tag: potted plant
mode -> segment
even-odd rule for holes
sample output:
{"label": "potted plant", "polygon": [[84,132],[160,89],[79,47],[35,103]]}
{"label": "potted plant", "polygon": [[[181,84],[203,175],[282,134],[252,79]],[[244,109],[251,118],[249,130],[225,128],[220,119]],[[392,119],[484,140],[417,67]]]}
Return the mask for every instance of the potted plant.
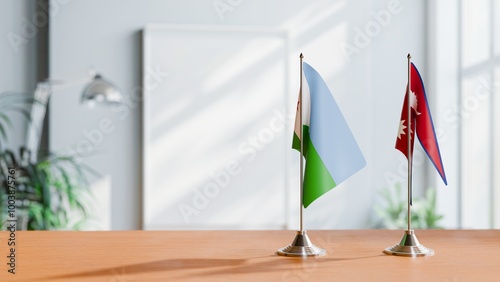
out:
{"label": "potted plant", "polygon": [[[81,163],[77,162],[75,157],[53,154],[42,156],[36,161],[32,161],[31,155],[39,152],[31,152],[23,146],[19,147],[17,152],[7,149],[5,143],[8,137],[7,131],[12,128],[12,119],[7,113],[18,113],[24,116],[30,123],[30,112],[26,109],[36,101],[26,96],[12,93],[5,93],[0,95],[0,198],[1,222],[4,227],[9,215],[8,210],[14,210],[18,223],[17,228],[31,230],[72,229],[79,229],[89,216],[87,200],[90,195],[86,172],[93,171]],[[15,198],[15,207],[9,205],[8,196],[13,194]]]}

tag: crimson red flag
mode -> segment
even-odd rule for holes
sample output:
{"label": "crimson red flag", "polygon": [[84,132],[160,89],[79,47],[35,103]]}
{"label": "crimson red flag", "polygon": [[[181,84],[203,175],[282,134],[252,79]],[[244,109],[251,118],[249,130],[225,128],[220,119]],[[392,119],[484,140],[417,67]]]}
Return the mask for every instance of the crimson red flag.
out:
{"label": "crimson red flag", "polygon": [[[413,63],[411,63],[411,71],[410,75],[411,79],[411,94],[410,98],[411,108],[410,152],[413,153],[415,128],[418,138],[424,150],[446,185],[447,183],[440,152],[428,103],[423,82],[421,77],[417,69]],[[406,91],[400,122],[398,134],[395,147],[400,151],[408,158],[408,98],[407,100],[408,91]]]}

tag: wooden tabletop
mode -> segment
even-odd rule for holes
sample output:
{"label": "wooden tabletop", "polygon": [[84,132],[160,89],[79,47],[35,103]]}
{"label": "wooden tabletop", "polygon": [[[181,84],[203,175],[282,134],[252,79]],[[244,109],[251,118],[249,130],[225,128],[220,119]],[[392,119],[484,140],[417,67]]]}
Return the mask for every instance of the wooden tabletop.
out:
{"label": "wooden tabletop", "polygon": [[417,230],[416,234],[422,244],[435,250],[435,256],[414,258],[385,255],[383,249],[398,243],[403,234],[400,230],[352,230],[348,231],[308,231],[309,236],[315,244],[327,250],[327,256],[306,259],[276,256],[276,250],[291,243],[296,231],[116,231],[108,232],[22,231],[15,234],[15,274],[7,273],[10,250],[8,243],[10,232],[0,232],[0,281],[106,281],[111,282],[134,281],[426,281],[452,282],[473,281],[500,281],[500,230]]}

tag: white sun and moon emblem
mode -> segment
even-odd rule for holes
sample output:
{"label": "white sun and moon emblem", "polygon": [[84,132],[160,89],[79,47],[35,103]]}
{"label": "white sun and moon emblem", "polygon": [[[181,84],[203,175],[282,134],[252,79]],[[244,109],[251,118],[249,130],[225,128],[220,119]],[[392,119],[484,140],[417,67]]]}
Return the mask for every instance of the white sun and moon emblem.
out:
{"label": "white sun and moon emblem", "polygon": [[[410,96],[410,104],[411,108],[415,111],[416,115],[419,115],[422,114],[417,111],[417,107],[418,103],[416,95],[413,91],[410,91],[411,95]],[[404,132],[407,127],[405,124],[406,120],[401,120],[400,123],[398,135],[398,139],[402,139],[401,138],[402,133],[403,135],[407,133]],[[410,133],[412,134],[413,132],[410,128]]]}

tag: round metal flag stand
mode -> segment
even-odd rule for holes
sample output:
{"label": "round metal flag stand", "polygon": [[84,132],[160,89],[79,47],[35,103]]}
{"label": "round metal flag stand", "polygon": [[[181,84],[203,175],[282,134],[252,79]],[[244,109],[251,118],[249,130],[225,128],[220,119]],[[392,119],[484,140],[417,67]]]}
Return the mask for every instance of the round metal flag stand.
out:
{"label": "round metal flag stand", "polygon": [[434,250],[427,248],[421,244],[419,242],[415,234],[414,235],[414,230],[405,230],[405,233],[402,238],[400,243],[393,246],[385,249],[383,252],[387,254],[393,255],[414,257],[423,256],[430,256],[434,255]]}
{"label": "round metal flag stand", "polygon": [[277,251],[277,254],[283,256],[303,257],[312,256],[322,256],[326,254],[326,251],[314,245],[310,240],[305,230],[297,231],[297,235],[292,243],[286,247],[282,248]]}

